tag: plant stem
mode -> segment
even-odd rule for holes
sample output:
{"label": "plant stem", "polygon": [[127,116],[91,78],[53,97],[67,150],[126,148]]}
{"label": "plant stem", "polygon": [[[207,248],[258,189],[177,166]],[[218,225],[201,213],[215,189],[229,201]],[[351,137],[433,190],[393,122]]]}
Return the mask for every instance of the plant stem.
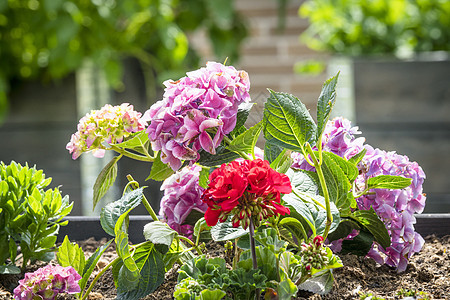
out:
{"label": "plant stem", "polygon": [[[158,217],[150,204],[144,195],[143,194],[142,202],[145,207],[154,221],[158,221],[159,220]],[[139,188],[139,184],[135,181],[131,175],[129,174],[127,177],[128,181],[131,183],[133,188],[135,189]]]}
{"label": "plant stem", "polygon": [[[88,290],[87,290],[81,298],[81,300],[85,300],[93,288],[95,284],[102,275],[113,265],[122,258],[118,257],[112,261],[101,270],[95,277],[89,286]],[[79,292],[82,293],[82,292],[83,291]]]}
{"label": "plant stem", "polygon": [[133,159],[140,161],[149,162],[153,162],[154,160],[154,158],[149,155],[147,156],[145,156],[133,153],[116,146],[113,145],[112,144],[110,149],[115,151],[118,152],[118,153]]}
{"label": "plant stem", "polygon": [[186,242],[192,246],[192,248],[196,250],[199,255],[202,255],[203,254],[196,244],[193,242],[188,238],[184,236],[178,235],[178,239],[184,240]]}
{"label": "plant stem", "polygon": [[325,229],[323,235],[323,237],[325,240],[327,236],[331,226],[333,219],[331,212],[330,203],[330,199],[326,183],[323,172],[321,167],[322,163],[318,161],[309,143],[307,143],[307,150],[311,157],[314,163],[314,166],[316,170],[322,189],[323,194],[325,201],[326,211],[327,215],[327,219]]}
{"label": "plant stem", "polygon": [[[251,253],[252,257],[253,269],[258,269],[257,261],[255,244],[254,235],[254,225],[251,217],[250,216],[249,229],[250,245]],[[259,299],[260,293],[259,289],[256,289],[255,294],[255,299]]]}

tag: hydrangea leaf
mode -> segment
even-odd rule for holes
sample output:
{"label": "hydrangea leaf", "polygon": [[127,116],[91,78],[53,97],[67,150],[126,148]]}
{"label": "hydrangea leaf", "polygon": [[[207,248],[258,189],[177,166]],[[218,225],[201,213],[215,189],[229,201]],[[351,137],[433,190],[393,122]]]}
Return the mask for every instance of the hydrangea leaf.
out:
{"label": "hydrangea leaf", "polygon": [[117,299],[122,300],[137,300],[142,298],[156,290],[164,280],[164,261],[161,253],[156,250],[153,244],[147,244],[146,246],[137,248],[133,258],[139,270],[139,274],[140,274],[137,285],[132,289],[127,288],[119,279],[118,283],[118,290]]}
{"label": "hydrangea leaf", "polygon": [[146,187],[142,187],[135,190],[128,192],[120,199],[116,201],[110,203],[105,206],[102,211],[100,215],[100,219],[101,225],[105,232],[112,236],[115,236],[115,226],[121,215],[128,212],[140,204],[144,195],[143,194],[143,189]]}
{"label": "hydrangea leaf", "polygon": [[302,224],[298,219],[290,217],[285,217],[287,218],[283,218],[279,223],[278,226],[282,228],[285,228],[295,236],[298,241],[302,240],[307,240],[308,238],[307,234]]}
{"label": "hydrangea leaf", "polygon": [[159,151],[153,162],[150,174],[146,179],[147,180],[152,179],[158,181],[162,181],[171,176],[174,172],[171,167],[167,164],[163,163],[161,160],[161,151]]}
{"label": "hydrangea leaf", "polygon": [[275,92],[269,89],[270,95],[266,102],[264,110],[263,125],[264,134],[266,141],[294,151],[301,152],[306,142],[313,146],[315,145],[315,141],[317,128],[315,123],[304,104],[299,99],[292,95],[285,93]]}
{"label": "hydrangea leaf", "polygon": [[239,152],[243,152],[248,153],[252,152],[255,147],[261,131],[262,129],[262,122],[260,122],[255,125],[236,137],[235,137],[227,147],[228,150],[239,153]]}
{"label": "hydrangea leaf", "polygon": [[116,179],[117,175],[117,163],[122,156],[115,156],[102,170],[98,176],[94,185],[93,190],[93,209],[95,208],[98,202],[107,192],[113,184]]}
{"label": "hydrangea leaf", "polygon": [[264,159],[268,161],[272,164],[279,156],[282,152],[283,152],[284,148],[275,144],[274,144],[267,141],[265,142],[264,153]]}
{"label": "hydrangea leaf", "polygon": [[368,150],[364,148],[362,151],[355,155],[351,157],[348,161],[356,166],[356,165],[360,164],[359,163],[364,157],[367,151]]}
{"label": "hydrangea leaf", "polygon": [[176,231],[169,227],[167,223],[163,223],[159,221],[154,221],[149,223],[144,226],[143,234],[146,240],[150,241],[154,244],[163,244],[170,247],[177,233]]}
{"label": "hydrangea leaf", "polygon": [[299,289],[305,290],[316,294],[323,295],[327,293],[332,290],[334,279],[331,270],[326,270],[325,272],[311,278],[307,280],[303,283],[298,286]]}
{"label": "hydrangea leaf", "polygon": [[292,164],[292,162],[291,151],[287,150],[288,149],[283,149],[275,159],[270,163],[270,167],[280,173],[286,173],[290,168]]}
{"label": "hydrangea leaf", "polygon": [[203,149],[199,151],[200,157],[200,159],[196,162],[199,164],[207,167],[211,167],[220,165],[232,161],[240,156],[236,153],[227,149],[226,148],[225,146],[221,145],[220,146],[216,148],[216,154],[214,155],[211,154],[203,150]]}
{"label": "hydrangea leaf", "polygon": [[83,291],[90,277],[90,276],[97,265],[97,263],[101,257],[113,240],[112,238],[110,241],[98,248],[96,250],[88,259],[85,264],[84,268],[81,273],[80,271],[79,273],[82,277],[79,282],[80,287],[82,291]]}
{"label": "hydrangea leaf", "polygon": [[335,90],[339,74],[329,79],[324,83],[320,94],[318,99],[317,108],[317,142],[321,136],[329,119],[330,113],[335,103],[336,99],[336,94]]}
{"label": "hydrangea leaf", "polygon": [[209,177],[209,169],[206,168],[202,168],[199,175],[199,185],[204,188],[206,189],[208,187]]}
{"label": "hydrangea leaf", "polygon": [[128,233],[121,231],[119,231],[115,238],[116,246],[116,250],[119,256],[122,260],[123,264],[119,271],[119,286],[122,291],[124,286],[127,292],[128,291],[132,290],[138,285],[140,276],[138,267],[137,267],[136,263],[131,255],[130,248],[128,242]]}
{"label": "hydrangea leaf", "polygon": [[342,245],[342,249],[340,253],[345,254],[349,253],[360,256],[366,256],[370,250],[374,241],[374,236],[367,230],[363,228],[356,237],[350,240],[343,240]]}
{"label": "hydrangea leaf", "polygon": [[375,211],[371,208],[370,210],[358,210],[354,212],[350,217],[355,220],[361,225],[367,229],[374,237],[377,242],[385,249],[390,246],[391,242],[390,237],[385,225],[379,218]]}
{"label": "hydrangea leaf", "polygon": [[402,189],[407,187],[411,185],[412,179],[410,178],[406,178],[401,176],[385,175],[378,175],[380,176],[373,177],[368,179],[367,181],[368,189]]}
{"label": "hydrangea leaf", "polygon": [[360,230],[360,227],[356,222],[349,219],[341,219],[341,221],[336,229],[332,232],[327,237],[329,241],[334,241],[343,238],[347,237],[354,229],[359,230]]}
{"label": "hydrangea leaf", "polygon": [[152,148],[150,147],[149,146],[150,142],[149,141],[148,135],[145,131],[141,131],[134,134],[125,141],[121,143],[117,144],[114,145],[114,146],[126,149],[129,149],[145,155],[148,154],[148,150]]}
{"label": "hydrangea leaf", "polygon": [[206,221],[204,217],[203,217],[196,221],[194,228],[193,233],[195,236],[199,236],[200,235],[202,231],[210,230],[212,228],[206,224]]}

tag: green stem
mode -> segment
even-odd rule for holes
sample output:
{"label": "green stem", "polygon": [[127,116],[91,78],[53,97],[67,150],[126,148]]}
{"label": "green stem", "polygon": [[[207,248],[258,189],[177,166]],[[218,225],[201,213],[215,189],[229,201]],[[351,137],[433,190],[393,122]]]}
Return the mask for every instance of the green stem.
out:
{"label": "green stem", "polygon": [[[81,300],[85,300],[93,288],[95,284],[102,275],[113,265],[122,258],[118,257],[112,261],[99,272],[95,277],[91,283],[88,289],[81,298]],[[82,293],[81,291],[80,293]]]}
{"label": "green stem", "polygon": [[327,236],[331,226],[333,219],[331,212],[330,203],[330,199],[326,183],[323,172],[321,166],[321,164],[317,159],[309,143],[307,143],[307,150],[311,157],[314,163],[314,166],[316,170],[322,189],[323,194],[325,201],[326,211],[327,215],[327,219],[325,229],[323,235],[323,237],[325,240]]}
{"label": "green stem", "polygon": [[179,239],[183,240],[189,244],[196,250],[199,255],[202,255],[203,254],[196,244],[193,242],[188,238],[184,236],[178,235],[178,239]]}
{"label": "green stem", "polygon": [[112,144],[110,149],[115,151],[120,154],[133,159],[135,160],[147,162],[153,162],[155,158],[149,155],[145,156],[137,154],[131,152],[121,148],[114,145],[113,146]]}
{"label": "green stem", "polygon": [[[250,246],[252,259],[253,269],[258,269],[257,261],[255,244],[254,235],[254,226],[251,216],[249,219],[249,228]],[[255,299],[259,299],[260,293],[259,289],[256,289],[255,293]]]}
{"label": "green stem", "polygon": [[[319,202],[315,199],[308,195],[304,195],[310,198],[315,204],[321,207],[326,210],[326,208],[323,204]],[[292,193],[298,197],[299,198],[303,200],[303,198],[298,193],[296,189],[292,189]],[[305,200],[304,202],[306,202]]]}
{"label": "green stem", "polygon": [[[154,221],[158,221],[159,220],[158,217],[150,204],[144,195],[143,194],[142,202],[144,206],[147,210]],[[139,184],[135,181],[131,175],[129,175],[131,174],[127,175],[127,178],[130,183],[132,183],[133,188],[135,189],[139,188]]]}

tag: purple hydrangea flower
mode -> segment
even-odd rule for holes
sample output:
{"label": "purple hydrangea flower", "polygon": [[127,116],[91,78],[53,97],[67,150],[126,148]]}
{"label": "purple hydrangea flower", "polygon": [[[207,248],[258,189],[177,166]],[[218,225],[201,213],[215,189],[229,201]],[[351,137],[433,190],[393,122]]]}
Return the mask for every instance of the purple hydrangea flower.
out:
{"label": "purple hydrangea flower", "polygon": [[207,206],[201,199],[204,189],[199,184],[199,179],[201,167],[197,165],[185,167],[165,180],[161,186],[161,190],[164,190],[164,195],[161,201],[159,214],[164,216],[169,226],[178,232],[188,236],[192,234],[192,229],[189,225],[183,224],[186,218],[191,212],[193,209],[203,213],[207,210]]}
{"label": "purple hydrangea flower", "polygon": [[369,178],[380,175],[390,175],[401,176],[412,179],[412,183],[409,187],[399,190],[373,189],[370,194],[362,196],[356,200],[360,209],[368,209],[372,207],[380,218],[385,223],[391,238],[391,246],[386,249],[384,249],[379,245],[368,254],[379,261],[383,258],[384,263],[397,268],[398,272],[406,270],[408,259],[422,248],[424,241],[422,237],[414,230],[414,225],[416,221],[414,214],[423,212],[426,198],[422,186],[423,182],[426,177],[421,167],[415,162],[410,162],[407,156],[398,155],[394,152],[388,152],[366,145],[367,152],[361,163],[362,174],[358,177],[357,182],[363,182]]}
{"label": "purple hydrangea flower", "polygon": [[82,277],[77,273],[73,267],[66,267],[48,265],[39,269],[32,273],[26,273],[23,280],[19,280],[19,285],[14,290],[14,298],[17,300],[41,299],[46,300],[51,300],[56,299],[57,294],[62,293],[67,293],[71,294],[80,292],[81,290],[78,282]]}
{"label": "purple hydrangea flower", "polygon": [[72,135],[69,143],[67,144],[66,149],[70,151],[73,159],[77,159],[82,153],[92,151],[93,155],[97,157],[104,157],[105,149],[104,143],[110,144],[121,143],[123,139],[135,132],[141,131],[145,129],[146,124],[145,120],[141,118],[141,113],[134,111],[133,106],[123,102],[120,106],[112,106],[108,104],[103,107],[99,110],[93,110],[81,118],[77,127],[78,131]]}
{"label": "purple hydrangea flower", "polygon": [[152,120],[146,131],[148,134],[154,151],[161,151],[161,160],[166,163],[175,171],[181,167],[183,159],[194,161],[199,158],[198,151],[202,149],[213,154],[225,135],[231,132],[235,128],[237,111],[239,104],[250,101],[249,91],[250,85],[248,74],[244,71],[237,71],[233,66],[225,66],[219,63],[208,62],[206,67],[192,72],[188,72],[186,76],[177,81],[167,81],[163,83],[166,87],[163,99],[155,103],[145,114],[145,120]]}
{"label": "purple hydrangea flower", "polygon": [[[356,180],[357,186],[363,189],[364,183],[368,178],[380,175],[390,175],[401,176],[412,179],[412,183],[409,187],[399,190],[375,189],[370,191],[370,194],[362,196],[356,199],[359,209],[366,210],[373,208],[378,216],[385,224],[391,238],[391,246],[384,250],[380,245],[374,244],[368,255],[380,263],[385,263],[396,268],[399,272],[405,270],[409,258],[423,247],[424,239],[414,231],[415,218],[413,214],[420,213],[424,210],[426,197],[423,193],[422,186],[425,178],[425,174],[420,166],[415,162],[410,162],[408,157],[391,152],[375,149],[368,145],[364,145],[364,137],[356,138],[355,134],[360,134],[357,127],[352,127],[350,121],[344,118],[335,118],[327,123],[323,136],[322,143],[323,150],[327,151],[348,159],[359,153],[365,148],[367,152],[358,167],[361,173]],[[301,153],[292,153],[293,168],[314,171],[314,167],[310,166]],[[339,251],[342,244],[342,239],[333,243],[334,250]],[[347,239],[354,239],[354,232],[346,238]]]}

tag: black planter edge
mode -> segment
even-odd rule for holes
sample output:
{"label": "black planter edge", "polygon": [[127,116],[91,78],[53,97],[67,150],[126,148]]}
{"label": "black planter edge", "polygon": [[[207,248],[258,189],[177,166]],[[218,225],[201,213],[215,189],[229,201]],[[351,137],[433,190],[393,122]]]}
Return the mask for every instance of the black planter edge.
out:
{"label": "black planter edge", "polygon": [[[57,241],[61,243],[66,235],[68,235],[70,241],[80,241],[92,237],[97,240],[104,238],[109,239],[114,238],[106,233],[101,226],[98,216],[69,216],[63,219],[69,221],[66,226],[61,226],[59,232]],[[450,235],[450,214],[420,214],[415,215],[416,219],[415,230],[424,237],[434,234],[439,237]],[[139,243],[144,241],[143,228],[147,223],[152,222],[152,218],[149,216],[130,216],[129,233],[129,240],[133,243]]]}

